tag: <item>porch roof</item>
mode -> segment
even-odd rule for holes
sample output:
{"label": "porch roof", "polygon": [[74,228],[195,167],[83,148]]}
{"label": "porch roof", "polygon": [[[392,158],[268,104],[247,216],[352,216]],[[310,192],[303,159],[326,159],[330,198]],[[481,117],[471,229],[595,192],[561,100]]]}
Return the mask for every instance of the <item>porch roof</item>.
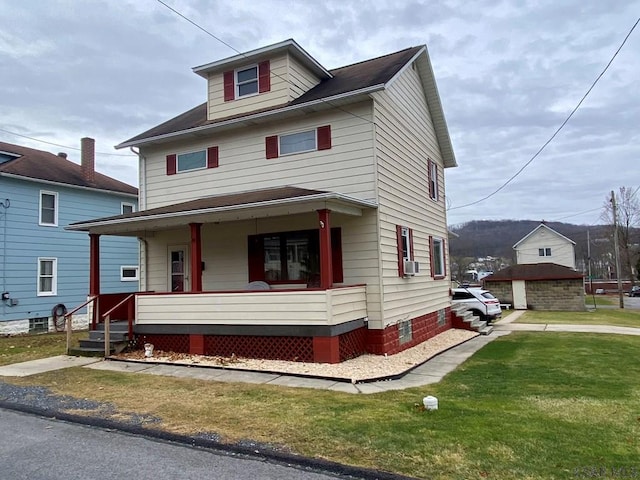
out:
{"label": "porch roof", "polygon": [[168,229],[193,223],[208,223],[234,221],[311,212],[324,209],[343,214],[360,216],[364,208],[378,208],[375,201],[359,199],[335,192],[312,190],[291,186],[247,191],[238,193],[212,196],[132,213],[73,223],[65,228],[69,230],[109,235],[138,236],[146,232]]}

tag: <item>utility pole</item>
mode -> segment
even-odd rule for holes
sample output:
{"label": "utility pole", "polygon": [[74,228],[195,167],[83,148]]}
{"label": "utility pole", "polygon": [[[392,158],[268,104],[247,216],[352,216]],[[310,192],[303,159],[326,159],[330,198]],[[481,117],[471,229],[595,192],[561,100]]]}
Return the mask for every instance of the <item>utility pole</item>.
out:
{"label": "utility pole", "polygon": [[591,262],[591,258],[590,237],[590,232],[588,228],[587,230],[587,242],[588,264],[588,272],[590,289],[590,293],[593,295],[593,286],[592,277]]}
{"label": "utility pole", "polygon": [[616,264],[616,272],[618,289],[619,297],[619,307],[624,310],[624,294],[622,288],[619,245],[618,235],[617,212],[617,207],[616,203],[615,194],[612,189],[611,194],[612,209],[614,228],[614,248]]}

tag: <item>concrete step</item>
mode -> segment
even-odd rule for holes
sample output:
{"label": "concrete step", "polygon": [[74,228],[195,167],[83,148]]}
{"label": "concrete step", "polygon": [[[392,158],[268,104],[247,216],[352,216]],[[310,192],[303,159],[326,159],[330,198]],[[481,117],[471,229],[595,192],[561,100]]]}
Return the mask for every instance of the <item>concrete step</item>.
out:
{"label": "concrete step", "polygon": [[482,335],[488,335],[493,331],[494,327],[490,325],[485,325],[484,327],[477,331]]}
{"label": "concrete step", "polygon": [[[116,331],[110,331],[110,341],[128,341],[128,332]],[[104,342],[105,335],[103,331],[99,330],[89,331],[89,340],[92,340]]]}
{"label": "concrete step", "polygon": [[[115,321],[115,320],[110,323],[110,332],[128,332],[128,321]],[[96,331],[104,331],[104,323],[99,323],[96,327]]]}

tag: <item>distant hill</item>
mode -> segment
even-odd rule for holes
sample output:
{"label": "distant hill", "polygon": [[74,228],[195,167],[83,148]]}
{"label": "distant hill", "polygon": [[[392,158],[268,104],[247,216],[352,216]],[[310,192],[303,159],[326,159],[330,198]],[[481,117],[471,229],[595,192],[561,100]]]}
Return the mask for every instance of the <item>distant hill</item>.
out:
{"label": "distant hill", "polygon": [[[449,241],[449,247],[451,256],[476,258],[489,256],[503,258],[515,263],[515,253],[512,247],[516,243],[541,223],[540,221],[526,220],[480,220],[452,226],[448,228],[459,237],[451,235]],[[577,261],[587,258],[587,230],[589,230],[592,246],[592,258],[594,254],[594,245],[608,243],[609,234],[611,227],[606,225],[577,225],[559,222],[544,222],[551,228],[570,239],[576,242],[576,257]]]}

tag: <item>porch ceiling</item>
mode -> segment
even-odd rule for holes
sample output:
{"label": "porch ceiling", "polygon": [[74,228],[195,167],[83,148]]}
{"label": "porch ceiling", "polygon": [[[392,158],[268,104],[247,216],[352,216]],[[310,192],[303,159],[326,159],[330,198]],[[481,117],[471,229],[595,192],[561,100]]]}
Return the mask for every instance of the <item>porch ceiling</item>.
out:
{"label": "porch ceiling", "polygon": [[140,236],[144,233],[169,229],[194,223],[215,223],[307,213],[323,209],[347,215],[360,216],[364,208],[377,208],[377,202],[358,199],[339,193],[304,189],[296,187],[281,187],[224,195],[213,196],[128,214],[69,224],[65,229],[104,235]]}

